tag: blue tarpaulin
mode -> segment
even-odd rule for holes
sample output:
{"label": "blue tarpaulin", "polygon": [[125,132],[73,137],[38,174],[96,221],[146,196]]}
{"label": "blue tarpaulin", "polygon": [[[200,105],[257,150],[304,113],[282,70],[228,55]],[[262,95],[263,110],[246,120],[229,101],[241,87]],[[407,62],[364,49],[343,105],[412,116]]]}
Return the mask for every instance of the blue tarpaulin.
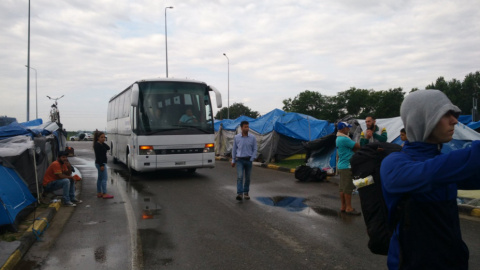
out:
{"label": "blue tarpaulin", "polygon": [[0,164],[0,226],[13,224],[17,215],[21,211],[26,207],[36,201],[32,195],[23,181],[13,169],[5,167]]}
{"label": "blue tarpaulin", "polygon": [[480,121],[476,122],[472,122],[468,123],[468,125],[467,126],[472,129],[475,130],[479,128],[480,128]]}
{"label": "blue tarpaulin", "polygon": [[471,122],[472,120],[472,115],[460,115],[458,119],[458,121],[466,125],[467,124]]}
{"label": "blue tarpaulin", "polygon": [[328,121],[323,120],[319,120],[311,116],[297,113],[288,113],[279,109],[275,109],[270,112],[256,119],[244,116],[240,116],[239,118],[232,120],[228,119],[215,122],[215,131],[219,131],[220,124],[222,124],[224,130],[235,131],[243,120],[248,121],[250,129],[261,135],[267,134],[275,130],[278,133],[293,138],[305,141],[313,140],[324,136],[334,131],[334,125],[330,125]]}
{"label": "blue tarpaulin", "polygon": [[44,129],[42,119],[37,119],[22,123],[13,122],[8,125],[0,127],[0,139],[3,139],[20,135],[27,135],[33,138],[35,136],[39,134],[46,135],[50,134],[50,132]]}

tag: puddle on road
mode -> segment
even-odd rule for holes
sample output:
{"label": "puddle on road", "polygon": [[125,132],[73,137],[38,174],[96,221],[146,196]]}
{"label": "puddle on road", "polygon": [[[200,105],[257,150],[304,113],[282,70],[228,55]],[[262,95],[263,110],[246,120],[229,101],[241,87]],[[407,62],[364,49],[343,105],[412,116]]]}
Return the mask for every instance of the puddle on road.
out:
{"label": "puddle on road", "polygon": [[280,207],[285,209],[290,212],[302,212],[306,214],[310,214],[314,213],[316,215],[326,216],[333,217],[337,217],[335,218],[341,217],[341,213],[339,211],[329,208],[318,206],[313,206],[311,207],[304,203],[307,199],[299,197],[283,196],[275,196],[273,197],[257,197],[256,199],[262,203],[269,206]]}
{"label": "puddle on road", "polygon": [[[115,179],[116,184],[124,183],[125,185],[124,189],[131,199],[135,200],[140,204],[141,208],[141,213],[140,220],[157,219],[160,217],[161,212],[161,208],[154,200],[151,196],[153,195],[143,184],[136,181],[135,177],[131,175],[127,172],[121,170],[111,169],[110,172],[112,185]],[[125,203],[127,202],[122,201],[117,203],[121,204]]]}
{"label": "puddle on road", "polygon": [[286,209],[287,211],[294,212],[298,212],[302,211],[308,207],[307,205],[303,203],[306,199],[298,197],[278,196],[273,196],[275,197],[257,197],[256,199],[266,205],[271,206],[280,207]]}

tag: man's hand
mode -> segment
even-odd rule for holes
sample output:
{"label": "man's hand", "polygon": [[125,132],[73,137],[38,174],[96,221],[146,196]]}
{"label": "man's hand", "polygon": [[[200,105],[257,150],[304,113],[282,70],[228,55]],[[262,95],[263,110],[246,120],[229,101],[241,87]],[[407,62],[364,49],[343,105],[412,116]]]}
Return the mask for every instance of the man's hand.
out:
{"label": "man's hand", "polygon": [[103,166],[100,166],[100,170],[103,171],[104,171],[105,167],[106,166],[101,165]]}
{"label": "man's hand", "polygon": [[232,167],[235,167],[235,164],[237,163],[231,163]]}
{"label": "man's hand", "polygon": [[365,137],[366,139],[370,139],[373,135],[373,131],[369,129],[366,131]]}

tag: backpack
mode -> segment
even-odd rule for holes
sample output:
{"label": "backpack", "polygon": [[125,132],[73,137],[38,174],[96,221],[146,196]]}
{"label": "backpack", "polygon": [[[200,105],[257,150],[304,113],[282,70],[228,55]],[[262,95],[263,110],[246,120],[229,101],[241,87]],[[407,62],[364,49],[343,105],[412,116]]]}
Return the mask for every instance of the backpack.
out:
{"label": "backpack", "polygon": [[369,176],[373,176],[373,184],[371,184],[358,188],[359,198],[360,196],[361,207],[369,238],[368,247],[372,253],[383,255],[387,255],[391,238],[395,224],[389,224],[388,219],[388,210],[383,196],[382,187],[382,181],[380,177],[380,168],[382,160],[391,153],[401,151],[402,147],[396,144],[383,142],[373,142],[364,146],[355,153],[350,161],[353,178],[365,178]]}
{"label": "backpack", "polygon": [[301,182],[318,182],[322,181],[326,179],[327,173],[324,171],[318,168],[312,168],[306,165],[301,165],[296,168],[295,173],[295,178],[299,180]]}

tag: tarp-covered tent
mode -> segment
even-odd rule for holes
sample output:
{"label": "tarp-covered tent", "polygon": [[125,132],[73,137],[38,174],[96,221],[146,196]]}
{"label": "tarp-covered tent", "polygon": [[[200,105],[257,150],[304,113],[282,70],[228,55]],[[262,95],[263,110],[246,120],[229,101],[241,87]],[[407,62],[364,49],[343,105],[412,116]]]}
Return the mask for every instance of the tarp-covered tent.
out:
{"label": "tarp-covered tent", "polygon": [[8,163],[0,160],[0,226],[12,226],[13,231],[16,231],[17,221],[17,215],[20,220],[22,215],[18,216],[25,208],[35,202],[35,198],[31,194],[23,181],[14,169],[7,167]]}
{"label": "tarp-covered tent", "polygon": [[458,119],[459,122],[466,125],[471,122],[472,122],[472,115],[460,115]]}
{"label": "tarp-covered tent", "polygon": [[[477,132],[459,121],[459,123],[455,126],[455,130],[452,141],[443,144],[442,152],[446,153],[456,149],[460,149],[462,148],[469,147],[472,141],[476,140],[480,140],[480,133]],[[381,127],[386,127],[388,137],[387,142],[391,142],[399,144],[403,144],[399,137],[400,130],[404,127],[402,121],[400,117],[396,117],[394,118],[376,119],[376,124]],[[357,120],[360,124],[362,130],[366,130],[365,120]]]}
{"label": "tarp-covered tent", "polygon": [[471,122],[467,124],[468,127],[478,132],[480,132],[480,121],[476,121],[478,122]]}
{"label": "tarp-covered tent", "polygon": [[[17,190],[17,192],[29,191],[29,195],[38,198],[42,192],[42,184],[43,176],[50,163],[57,158],[58,151],[64,149],[66,144],[66,139],[65,134],[56,123],[52,122],[42,123],[41,118],[24,123],[19,123],[15,122],[6,126],[0,127],[0,161],[3,166],[14,170],[16,177],[23,180],[15,182],[19,184],[12,186],[8,186],[9,190],[22,186],[22,190]],[[24,208],[24,204],[18,204],[15,209],[19,211],[25,210],[28,214],[31,209]],[[0,216],[1,220],[8,220],[4,211]],[[10,171],[8,175],[13,175]]]}
{"label": "tarp-covered tent", "polygon": [[317,139],[333,132],[334,127],[326,121],[317,119],[307,115],[295,113],[289,113],[276,109],[261,117],[254,119],[242,116],[234,120],[224,120],[216,122],[216,139],[216,155],[230,155],[233,143],[233,137],[241,131],[239,124],[244,120],[249,121],[250,133],[256,136],[258,148],[258,157],[260,161],[270,162],[271,159],[280,160],[292,155],[299,153],[305,153],[306,151],[302,144],[304,142]]}
{"label": "tarp-covered tent", "polygon": [[255,119],[245,116],[241,116],[236,119],[231,120],[233,119],[216,120],[214,124],[215,134],[215,151],[216,155],[226,155],[231,152],[233,143],[233,138],[236,133],[236,130],[242,121],[246,121],[250,122]]}
{"label": "tarp-covered tent", "polygon": [[[328,141],[335,143],[333,139],[327,136],[321,139],[309,143],[308,146],[315,150],[312,155],[308,160],[308,165],[311,167],[318,167],[323,169],[328,168],[329,162],[331,168],[335,167],[335,154],[329,154],[334,153],[335,149],[331,150],[326,143]],[[453,150],[469,147],[472,141],[476,140],[480,140],[480,134],[460,122],[455,127],[455,132],[453,136],[453,140],[447,143],[443,144],[442,152],[447,153]],[[400,145],[403,143],[400,139],[400,131],[404,126],[400,117],[376,119],[376,125],[380,127],[385,127],[387,131],[387,142],[395,143]],[[362,130],[366,130],[365,119],[358,119],[346,121],[353,125],[352,132],[352,139],[358,142]],[[355,128],[358,124],[360,128]]]}

